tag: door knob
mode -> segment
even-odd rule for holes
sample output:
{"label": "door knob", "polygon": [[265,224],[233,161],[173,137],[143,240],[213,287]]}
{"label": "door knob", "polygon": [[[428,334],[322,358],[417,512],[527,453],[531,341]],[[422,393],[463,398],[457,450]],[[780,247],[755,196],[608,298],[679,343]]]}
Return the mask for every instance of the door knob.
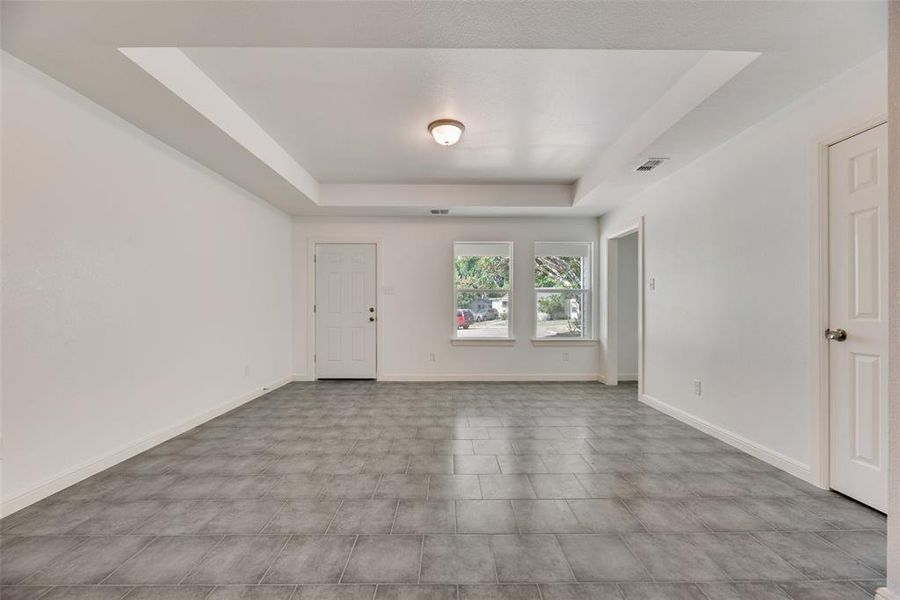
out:
{"label": "door knob", "polygon": [[825,329],[825,335],[826,339],[833,341],[842,342],[847,339],[847,334],[845,330],[841,329]]}
{"label": "door knob", "polygon": [[374,322],[376,320],[374,316],[370,316],[369,319],[370,322]]}

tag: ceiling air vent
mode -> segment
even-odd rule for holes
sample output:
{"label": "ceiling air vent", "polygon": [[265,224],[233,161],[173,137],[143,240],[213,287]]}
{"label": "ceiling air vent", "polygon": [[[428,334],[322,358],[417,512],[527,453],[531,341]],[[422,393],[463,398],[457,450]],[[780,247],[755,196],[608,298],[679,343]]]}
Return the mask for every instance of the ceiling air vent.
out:
{"label": "ceiling air vent", "polygon": [[447,209],[431,209],[430,212],[433,215],[437,216],[441,216],[449,214],[449,210]]}
{"label": "ceiling air vent", "polygon": [[647,172],[653,170],[669,158],[649,158],[642,164],[636,168],[636,171],[641,172]]}

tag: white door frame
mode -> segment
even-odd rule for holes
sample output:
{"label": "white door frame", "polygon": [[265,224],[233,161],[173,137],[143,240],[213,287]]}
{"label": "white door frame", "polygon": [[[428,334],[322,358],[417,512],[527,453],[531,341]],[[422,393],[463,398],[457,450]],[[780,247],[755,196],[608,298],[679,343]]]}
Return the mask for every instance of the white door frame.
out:
{"label": "white door frame", "polygon": [[829,327],[829,304],[830,284],[829,275],[830,257],[829,234],[829,151],[831,146],[886,123],[888,118],[885,112],[860,123],[837,128],[820,136],[813,144],[811,154],[813,159],[810,235],[810,360],[809,376],[811,405],[811,455],[810,474],[812,483],[824,489],[830,489],[830,386],[829,345],[824,336],[825,329]]}
{"label": "white door frame", "polygon": [[643,259],[644,247],[643,223],[644,219],[642,215],[638,220],[609,236],[606,243],[606,274],[607,278],[606,293],[606,385],[618,385],[618,240],[636,232],[638,236],[638,396],[643,398],[644,382],[644,288]]}
{"label": "white door frame", "polygon": [[376,367],[376,381],[382,379],[381,343],[382,333],[382,303],[381,284],[382,243],[380,239],[335,237],[313,237],[307,238],[307,376],[303,379],[313,381],[317,380],[315,359],[316,345],[316,316],[314,310],[316,299],[316,276],[315,252],[317,244],[361,244],[374,245],[376,250],[375,278],[376,282],[376,347],[375,351]]}

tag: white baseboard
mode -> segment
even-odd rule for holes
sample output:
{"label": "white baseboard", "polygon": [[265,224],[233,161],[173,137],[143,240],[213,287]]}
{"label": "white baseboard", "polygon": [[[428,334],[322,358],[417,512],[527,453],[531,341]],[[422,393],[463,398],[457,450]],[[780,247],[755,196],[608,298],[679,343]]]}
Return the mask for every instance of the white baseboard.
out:
{"label": "white baseboard", "polygon": [[876,600],[900,600],[900,594],[896,593],[885,587],[881,588],[877,588],[875,596]]}
{"label": "white baseboard", "polygon": [[697,417],[646,394],[641,397],[642,402],[652,407],[724,442],[773,466],[815,485],[812,470],[810,466],[705,420]]}
{"label": "white baseboard", "polygon": [[401,374],[383,375],[379,377],[379,381],[390,382],[503,382],[548,381],[601,381],[601,377],[598,373],[552,374],[544,374],[528,373],[526,374]]}
{"label": "white baseboard", "polygon": [[103,457],[79,465],[49,479],[11,498],[4,500],[0,504],[0,517],[5,517],[83,480],[210,420],[261,396],[292,381],[294,377],[285,377],[189,418],[179,423],[156,432],[134,443],[118,449]]}
{"label": "white baseboard", "polygon": [[305,382],[316,381],[315,376],[312,375],[296,374],[291,378],[291,381],[296,382]]}
{"label": "white baseboard", "polygon": [[637,373],[626,373],[624,374],[619,374],[618,379],[619,382],[637,382],[639,377]]}

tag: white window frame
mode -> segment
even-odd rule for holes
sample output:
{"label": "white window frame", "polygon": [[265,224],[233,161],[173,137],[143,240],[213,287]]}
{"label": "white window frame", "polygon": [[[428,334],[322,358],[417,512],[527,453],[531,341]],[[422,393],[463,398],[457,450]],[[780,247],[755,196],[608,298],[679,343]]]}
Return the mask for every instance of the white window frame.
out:
{"label": "white window frame", "polygon": [[[533,326],[532,341],[543,343],[568,343],[595,342],[594,331],[594,243],[590,241],[535,241],[533,249],[533,254],[531,266],[532,274],[532,286],[534,286],[534,277],[539,246],[544,245],[575,246],[586,249],[586,253],[582,256],[587,264],[582,264],[582,288],[541,288],[533,287],[533,308],[532,312]],[[538,336],[538,298],[539,294],[556,293],[560,292],[580,293],[584,295],[586,305],[582,313],[582,335],[577,337]],[[564,254],[540,254],[546,256],[567,256]]]}
{"label": "white window frame", "polygon": [[[513,298],[514,280],[514,243],[510,241],[474,241],[464,240],[462,241],[454,241],[452,246],[451,281],[452,297],[451,301],[452,311],[452,332],[451,337],[453,342],[464,344],[485,344],[511,342],[515,341],[513,326],[514,302]],[[509,256],[509,288],[491,289],[457,288],[455,275],[456,271],[457,246],[465,244],[504,245],[508,246]],[[486,337],[482,338],[459,336],[459,331],[456,322],[457,299],[460,292],[465,293],[493,293],[506,292],[508,300],[507,307],[507,335],[502,337]]]}

